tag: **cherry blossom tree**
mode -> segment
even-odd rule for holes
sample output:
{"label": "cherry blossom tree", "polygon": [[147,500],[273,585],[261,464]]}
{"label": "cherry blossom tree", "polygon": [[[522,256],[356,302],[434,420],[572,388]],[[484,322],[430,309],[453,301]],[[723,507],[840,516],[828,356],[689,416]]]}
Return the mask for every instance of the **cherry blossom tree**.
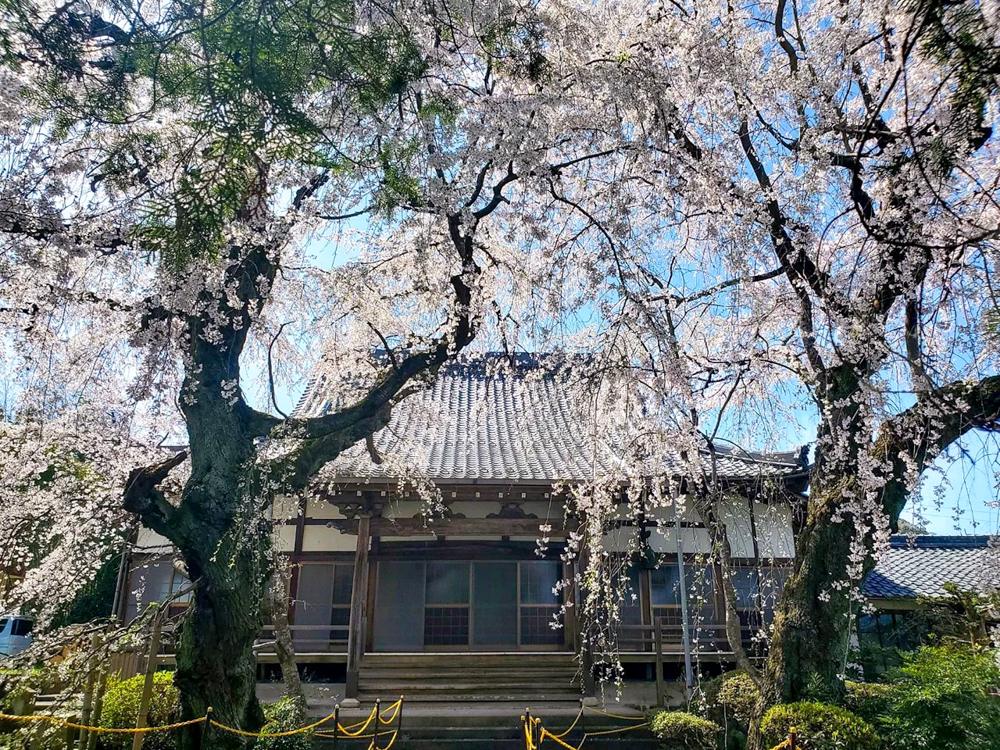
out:
{"label": "cherry blossom tree", "polygon": [[[724,439],[757,448],[784,443],[784,423],[806,410],[818,422],[810,494],[798,507],[795,569],[776,617],[767,666],[755,675],[768,702],[842,690],[857,584],[873,563],[927,465],[968,429],[996,429],[1000,399],[995,342],[981,336],[997,306],[997,10],[994,4],[871,1],[722,3],[546,0],[531,4],[330,5],[269,5],[49,6],[20,2],[4,13],[1,121],[6,154],[0,200],[0,304],[11,383],[4,438],[21,456],[5,462],[5,505],[31,498],[4,529],[37,528],[38,571],[67,566],[66,545],[75,538],[92,570],[105,544],[69,532],[70,513],[37,523],[79,496],[79,516],[108,536],[128,528],[115,499],[176,544],[197,587],[177,666],[186,716],[200,716],[210,703],[228,724],[256,725],[251,644],[267,576],[266,511],[276,493],[299,492],[334,456],[384,425],[394,402],[479,335],[511,348],[587,350],[592,433],[620,450],[622,472],[573,491],[588,528],[570,547],[596,545],[624,478],[633,502],[691,500],[706,518],[725,563],[725,523],[711,509],[721,489],[713,466]],[[305,421],[276,416],[273,382],[295,378],[322,340],[335,400],[327,416]],[[142,452],[181,432],[190,448],[135,471]],[[668,451],[686,467],[668,491],[650,486],[658,458]],[[31,573],[19,593],[36,594],[45,574]],[[164,482],[180,482],[180,503],[169,501]]]}
{"label": "cherry blossom tree", "polygon": [[[498,335],[517,334],[511,311],[532,303],[539,318],[552,317],[554,259],[531,236],[531,225],[508,207],[519,179],[589,159],[543,115],[561,94],[539,95],[540,57],[531,9],[512,5],[232,3],[49,4],[24,1],[3,10],[0,114],[4,177],[0,195],[0,321],[7,377],[3,425],[3,535],[10,559],[28,570],[6,603],[45,599],[53,606],[70,595],[75,581],[92,574],[138,520],[173,542],[193,584],[193,602],[183,625],[175,672],[185,718],[202,717],[210,705],[218,721],[245,729],[259,726],[253,645],[271,570],[269,518],[275,496],[302,492],[326,462],[386,424],[393,405],[487,328]],[[326,415],[305,420],[280,416],[275,388],[300,376],[321,352],[335,397]],[[238,737],[213,737],[213,746],[238,746]],[[185,734],[185,747],[201,743],[198,727]]]}
{"label": "cherry blossom tree", "polygon": [[[688,461],[683,482],[695,502],[718,490],[712,456],[723,437],[757,448],[782,441],[787,420],[803,409],[818,421],[810,491],[798,512],[795,568],[777,612],[766,669],[755,675],[768,702],[842,693],[858,585],[877,557],[926,467],[967,430],[995,430],[1000,409],[995,345],[983,337],[993,315],[1000,213],[997,209],[998,18],[995,4],[778,2],[606,4],[573,16],[574,47],[562,60],[560,87],[587,94],[586,117],[606,134],[608,159],[551,179],[550,206],[571,206],[577,242],[593,242],[593,263],[608,291],[601,297],[594,345],[633,387],[632,436],[645,435],[647,454],[674,448]],[[657,428],[634,416],[658,414]],[[702,504],[709,526],[717,525],[709,504]]]}

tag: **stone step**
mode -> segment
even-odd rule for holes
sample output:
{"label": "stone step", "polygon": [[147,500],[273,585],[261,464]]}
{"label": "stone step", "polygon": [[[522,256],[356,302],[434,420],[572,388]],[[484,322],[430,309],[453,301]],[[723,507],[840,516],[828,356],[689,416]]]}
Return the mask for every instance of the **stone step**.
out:
{"label": "stone step", "polygon": [[378,681],[395,682],[400,681],[420,683],[453,682],[495,683],[502,682],[524,682],[548,684],[562,684],[579,683],[578,674],[571,672],[534,672],[508,671],[493,673],[482,673],[475,670],[438,671],[376,670],[366,670],[362,669],[358,675],[362,681]]}
{"label": "stone step", "polygon": [[[409,695],[420,702],[471,703],[484,702],[508,704],[516,709],[526,703],[543,701],[548,702],[560,702],[572,705],[578,702],[580,693],[575,690],[563,692],[558,692],[548,689],[544,691],[537,689],[518,691],[511,690],[503,691],[494,691],[478,687],[475,691],[422,691],[418,693],[413,693]],[[385,692],[368,692],[362,688],[359,692],[359,700],[370,702],[374,697],[385,694]]]}
{"label": "stone step", "polygon": [[580,686],[568,682],[564,683],[502,682],[489,683],[479,682],[441,682],[425,683],[386,681],[361,681],[359,685],[361,691],[374,697],[389,695],[403,695],[414,701],[418,701],[421,694],[430,692],[441,693],[452,692],[467,693],[475,693],[480,691],[493,692],[515,691],[528,694],[552,692],[581,696]]}
{"label": "stone step", "polygon": [[573,653],[563,652],[524,653],[514,652],[465,652],[458,651],[433,653],[421,652],[388,653],[367,652],[361,660],[366,663],[385,663],[394,664],[405,663],[429,665],[444,663],[456,663],[475,664],[485,666],[515,664],[576,664]]}
{"label": "stone step", "polygon": [[417,685],[433,685],[457,683],[480,685],[497,685],[511,683],[518,683],[526,685],[562,685],[579,684],[575,674],[527,674],[507,672],[495,675],[481,675],[474,672],[445,673],[437,672],[415,674],[406,672],[388,673],[384,672],[374,673],[362,671],[360,675],[361,682],[396,683],[411,683]]}
{"label": "stone step", "polygon": [[[393,744],[393,750],[524,750],[525,742],[523,738],[500,739],[490,738],[468,738],[440,739],[410,738],[403,736]],[[622,737],[606,736],[587,738],[585,745],[588,750],[658,750],[659,746],[658,741],[651,735],[647,737]],[[317,750],[344,750],[344,739],[336,743],[331,739],[315,739],[313,747]],[[570,743],[577,748],[578,744]],[[384,747],[380,739],[380,747]]]}
{"label": "stone step", "polygon": [[[404,720],[404,724],[393,747],[414,750],[524,750],[523,730],[517,722],[512,725],[495,727],[411,726]],[[656,739],[648,729],[631,730],[617,734],[587,736],[584,743],[584,733],[578,726],[563,739],[574,747],[579,747],[583,742],[589,750],[656,750],[658,745]],[[616,726],[592,724],[587,726],[590,731],[601,731],[628,726],[620,723]],[[315,746],[326,750],[334,747],[331,739],[320,739]],[[381,729],[379,747],[383,747],[392,737],[391,731],[382,735]],[[560,730],[569,723],[553,725]],[[338,746],[345,747],[342,739]]]}

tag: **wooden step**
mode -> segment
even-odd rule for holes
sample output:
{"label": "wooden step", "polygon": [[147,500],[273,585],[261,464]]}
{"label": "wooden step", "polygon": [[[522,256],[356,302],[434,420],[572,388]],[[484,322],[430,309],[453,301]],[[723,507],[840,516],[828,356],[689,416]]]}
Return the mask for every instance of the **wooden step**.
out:
{"label": "wooden step", "polygon": [[563,652],[531,653],[449,653],[366,654],[362,659],[359,672],[359,697],[371,699],[378,696],[402,694],[411,702],[478,702],[489,701],[522,703],[549,700],[560,702],[579,700],[578,669],[572,654]]}

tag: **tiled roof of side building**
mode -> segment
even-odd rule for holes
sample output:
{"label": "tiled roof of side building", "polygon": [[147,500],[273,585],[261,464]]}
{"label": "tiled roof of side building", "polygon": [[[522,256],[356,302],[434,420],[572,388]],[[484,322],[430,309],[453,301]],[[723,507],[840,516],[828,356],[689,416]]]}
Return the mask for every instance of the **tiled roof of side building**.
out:
{"label": "tiled roof of side building", "polygon": [[947,596],[944,584],[952,583],[965,590],[1000,589],[1000,550],[997,539],[985,536],[921,536],[893,536],[889,549],[863,583],[862,591],[869,599],[899,599],[938,598]]}
{"label": "tiled roof of side building", "polygon": [[[574,369],[573,359],[559,365],[542,355],[519,355],[512,358],[495,354],[467,356],[443,366],[433,384],[409,396],[393,409],[389,425],[375,435],[374,444],[382,463],[375,463],[364,444],[352,447],[326,469],[339,480],[397,477],[411,471],[437,481],[491,481],[522,482],[585,481],[620,473],[616,451],[597,431],[587,413],[578,375],[582,368]],[[717,448],[719,476],[730,481],[803,474],[807,470],[800,460],[800,451],[764,454]],[[317,417],[332,410],[334,394],[330,394],[327,377],[320,368],[314,375],[294,414],[299,417]],[[680,463],[677,456],[665,456],[662,463],[664,475]]]}

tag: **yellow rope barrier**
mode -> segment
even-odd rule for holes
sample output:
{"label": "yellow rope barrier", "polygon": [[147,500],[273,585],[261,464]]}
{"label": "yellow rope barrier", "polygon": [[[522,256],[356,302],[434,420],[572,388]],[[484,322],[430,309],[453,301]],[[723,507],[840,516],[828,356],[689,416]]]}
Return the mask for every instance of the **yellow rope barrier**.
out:
{"label": "yellow rope barrier", "polygon": [[645,721],[642,716],[613,714],[603,710],[593,707],[587,707],[590,711],[612,718],[634,721],[637,720]]}
{"label": "yellow rope barrier", "polygon": [[369,746],[369,750],[388,750],[392,747],[396,740],[399,733],[398,728],[392,732],[392,738],[386,746],[382,747],[375,747],[374,742]]}
{"label": "yellow rope barrier", "polygon": [[[589,737],[613,735],[649,727],[649,723],[641,716],[629,716],[614,714],[598,709],[590,707],[582,707],[567,730],[556,734],[541,726],[541,719],[536,717],[527,718],[521,717],[524,725],[525,743],[526,750],[536,750],[543,744],[546,739],[550,739],[566,750],[580,750]],[[596,713],[613,718],[637,722],[628,726],[605,730],[585,732],[578,746],[573,746],[564,740],[577,725],[584,713],[585,708],[589,708]],[[539,731],[538,742],[534,742],[534,733],[533,728],[537,726]]]}
{"label": "yellow rope barrier", "polygon": [[[385,725],[390,725],[395,721],[400,709],[402,705],[402,698],[393,704],[383,709],[379,716],[379,722]],[[387,720],[383,718],[383,714],[391,710],[393,715]]]}
{"label": "yellow rope barrier", "polygon": [[526,750],[535,750],[536,746],[533,740],[532,733],[532,729],[528,719],[522,714],[521,719],[523,724],[524,736],[525,736]]}
{"label": "yellow rope barrier", "polygon": [[360,728],[355,732],[352,730],[360,725],[356,724],[352,725],[352,729],[345,728],[342,725],[337,728],[347,737],[352,738],[358,737],[365,732],[372,721],[376,716],[376,708],[373,707],[367,718],[361,723]]}
{"label": "yellow rope barrier", "polygon": [[307,732],[312,730],[326,723],[335,717],[336,713],[332,713],[327,716],[312,724],[297,729],[278,732],[249,732],[228,726],[215,721],[216,720],[209,720],[211,725],[228,732],[242,736],[259,738],[266,737],[285,737]]}
{"label": "yellow rope barrier", "polygon": [[637,724],[627,727],[618,728],[610,730],[605,730],[593,732],[587,732],[584,737],[607,735],[622,733],[648,727],[649,726],[648,722],[643,721],[642,723]]}
{"label": "yellow rope barrier", "polygon": [[37,715],[23,716],[0,713],[0,719],[17,722],[32,723],[49,723],[61,727],[98,733],[115,734],[142,734],[163,731],[167,731],[205,722],[206,716],[169,725],[135,728],[108,728],[83,725],[59,717],[48,715]]}
{"label": "yellow rope barrier", "polygon": [[579,722],[583,715],[584,711],[583,707],[581,707],[578,713],[569,727],[564,731],[558,735],[552,734],[552,738],[558,739],[562,738],[568,735],[576,726]]}
{"label": "yellow rope barrier", "polygon": [[[550,733],[543,728],[541,738],[542,741],[548,737],[567,750],[579,750],[579,747],[575,747],[569,744],[562,739]],[[586,740],[586,734],[583,739]],[[583,745],[583,741],[581,741],[581,746]]]}
{"label": "yellow rope barrier", "polygon": [[[353,724],[347,726],[341,725],[343,724],[338,725],[339,731],[347,731],[349,732],[364,726],[370,721],[370,714],[368,718],[364,719]],[[329,731],[328,729],[323,731]]]}
{"label": "yellow rope barrier", "polygon": [[[230,733],[249,738],[268,738],[287,737],[316,730],[337,716],[334,712],[313,723],[296,729],[277,732],[250,732],[226,725],[209,718],[210,715],[167,725],[136,728],[108,728],[83,725],[53,715],[29,715],[25,716],[0,713],[0,720],[27,723],[47,723],[61,727],[103,734],[143,734],[170,731],[189,726],[204,723]],[[335,735],[333,730],[322,730],[316,733],[322,736],[330,735],[353,739],[372,739],[368,750],[388,750],[395,742],[399,731],[398,727],[392,733],[392,738],[386,747],[374,747],[375,733],[364,734],[374,719],[387,725],[395,721],[402,706],[402,698],[380,713],[374,706],[366,719],[346,727],[338,723]],[[387,721],[382,716],[389,711],[393,712]]]}

